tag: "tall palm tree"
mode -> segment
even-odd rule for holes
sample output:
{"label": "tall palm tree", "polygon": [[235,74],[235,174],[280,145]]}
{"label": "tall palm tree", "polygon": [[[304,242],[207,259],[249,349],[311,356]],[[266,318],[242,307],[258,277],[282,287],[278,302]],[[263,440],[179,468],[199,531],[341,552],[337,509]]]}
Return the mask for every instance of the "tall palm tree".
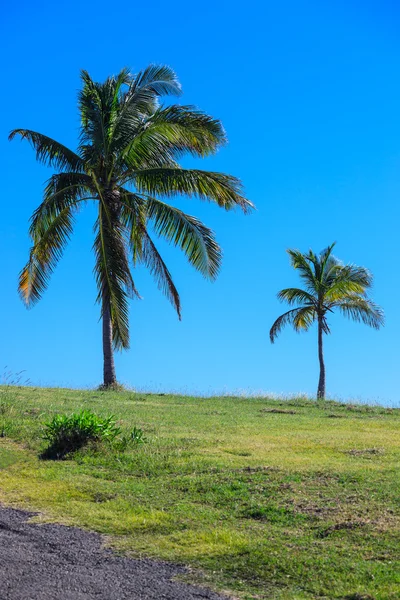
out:
{"label": "tall palm tree", "polygon": [[20,274],[19,291],[28,307],[39,300],[72,232],[76,215],[86,202],[96,201],[98,209],[94,230],[95,275],[97,283],[103,330],[104,387],[116,384],[113,350],[129,348],[128,297],[139,296],[132,276],[132,267],[139,263],[146,265],[180,316],[179,295],[169,272],[149,232],[149,228],[183,251],[190,263],[206,277],[213,279],[217,276],[221,260],[221,251],[212,231],[196,218],[168,204],[165,200],[178,194],[211,201],[228,210],[238,206],[246,213],[253,206],[242,194],[240,180],[229,175],[193,169],[182,169],[177,160],[186,153],[199,157],[213,154],[227,140],[221,122],[192,107],[177,105],[161,106],[159,97],[180,94],[181,88],[174,71],[166,66],[151,65],[133,76],[127,68],[102,83],[94,82],[86,71],[81,71],[82,89],[79,95],[79,106],[81,121],[79,145],[76,152],[39,132],[18,128],[10,133],[10,140],[18,135],[30,142],[36,152],[37,160],[57,170],[45,185],[43,201],[32,216],[30,230],[33,243],[27,264]]}
{"label": "tall palm tree", "polygon": [[281,290],[278,294],[278,299],[297,306],[281,315],[274,323],[270,330],[270,342],[274,342],[277,336],[285,325],[291,324],[296,332],[307,331],[316,320],[318,327],[318,351],[320,371],[317,395],[319,399],[325,398],[325,368],[323,350],[323,334],[329,334],[330,330],[327,321],[327,315],[337,309],[344,315],[355,321],[362,322],[378,330],[384,323],[384,317],[382,309],[368,298],[366,292],[372,285],[373,275],[365,268],[349,264],[345,265],[332,255],[333,244],[317,255],[311,250],[306,255],[296,250],[288,250],[292,266],[297,269],[306,289],[290,288]]}

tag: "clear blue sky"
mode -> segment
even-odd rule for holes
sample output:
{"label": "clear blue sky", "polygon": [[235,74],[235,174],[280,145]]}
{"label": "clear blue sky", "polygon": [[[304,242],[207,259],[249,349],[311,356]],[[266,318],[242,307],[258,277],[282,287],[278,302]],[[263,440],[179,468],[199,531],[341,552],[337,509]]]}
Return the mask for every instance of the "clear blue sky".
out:
{"label": "clear blue sky", "polygon": [[235,3],[206,0],[195,5],[182,0],[152,3],[83,1],[33,3],[8,3],[2,25],[1,159],[3,166],[0,240],[2,263],[0,374],[6,365],[14,372],[24,370],[33,383],[41,385],[92,386],[102,381],[101,330],[93,274],[92,235],[93,211],[82,214],[74,237],[41,302],[28,312],[17,295],[17,275],[29,255],[28,218],[41,200],[42,186],[52,172],[36,163],[32,149],[25,143],[5,139],[12,128],[23,127],[40,131],[74,148],[77,142],[78,120],[76,100],[81,67],[100,80],[127,65],[136,71],[151,62],[170,64],[178,73],[184,92],[181,102],[197,106],[222,120],[231,143],[214,157],[202,162],[202,167],[229,172],[243,179],[247,195],[259,209],[251,216],[224,212],[212,205],[180,199],[175,204],[200,217],[215,230],[224,251],[223,269],[217,283],[209,283],[190,268],[178,251],[160,244],[181,294],[184,315],[181,323],[144,269],[137,270],[134,277],[144,300],[131,302],[131,350],[116,357],[118,379],[134,387],[207,393],[236,390],[315,393],[318,372],[316,329],[299,336],[288,328],[272,347],[267,336],[272,322],[284,309],[275,298],[277,290],[299,283],[285,253],[286,247],[320,250],[336,239],[338,258],[368,267],[375,275],[374,299],[385,308],[387,325],[380,333],[337,317],[331,318],[332,334],[326,340],[327,386],[331,396],[379,400],[398,405],[400,400],[398,381],[400,327],[398,266],[399,262],[400,172],[400,12],[395,2],[297,0]]}

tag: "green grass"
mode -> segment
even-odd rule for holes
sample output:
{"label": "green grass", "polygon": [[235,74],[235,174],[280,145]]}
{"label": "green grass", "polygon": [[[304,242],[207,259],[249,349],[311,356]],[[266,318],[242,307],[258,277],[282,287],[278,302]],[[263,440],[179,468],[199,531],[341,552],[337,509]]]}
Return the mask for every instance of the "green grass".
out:
{"label": "green grass", "polygon": [[[261,598],[296,600],[319,598],[394,600],[400,598],[400,410],[326,402],[316,403],[303,399],[286,401],[236,398],[201,398],[161,395],[3,387],[0,391],[0,479],[0,501],[5,504],[42,511],[39,519],[77,525],[103,533],[109,545],[132,556],[151,556],[184,563],[193,567],[190,578],[244,599]],[[87,408],[103,416],[115,414],[123,431],[129,432],[134,426],[142,428],[147,442],[120,452],[105,445],[100,452],[90,448],[79,452],[72,461],[43,461],[38,458],[46,443],[41,438],[44,423],[58,413],[67,413]]]}

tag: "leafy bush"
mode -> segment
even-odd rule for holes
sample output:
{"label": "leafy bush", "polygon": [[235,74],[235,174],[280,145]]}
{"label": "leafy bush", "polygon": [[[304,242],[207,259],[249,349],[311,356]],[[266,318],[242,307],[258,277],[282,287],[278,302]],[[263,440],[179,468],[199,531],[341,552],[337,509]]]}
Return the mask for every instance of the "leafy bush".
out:
{"label": "leafy bush", "polygon": [[117,450],[122,451],[126,450],[130,446],[136,446],[144,443],[147,441],[143,434],[143,430],[135,426],[132,431],[127,434],[121,436],[116,442],[114,446]]}
{"label": "leafy bush", "polygon": [[42,458],[51,459],[62,459],[67,455],[76,451],[90,443],[96,443],[104,441],[112,441],[121,433],[121,429],[117,426],[113,415],[103,418],[95,414],[88,410],[82,410],[81,412],[68,415],[55,415],[51,421],[45,424],[45,431],[43,437],[50,443],[42,454]]}

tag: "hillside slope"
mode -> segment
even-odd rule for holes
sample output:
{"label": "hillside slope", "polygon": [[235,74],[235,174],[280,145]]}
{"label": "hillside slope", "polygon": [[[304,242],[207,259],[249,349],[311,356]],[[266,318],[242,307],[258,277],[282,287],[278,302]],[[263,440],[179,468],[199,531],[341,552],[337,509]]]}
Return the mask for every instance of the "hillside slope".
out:
{"label": "hillside slope", "polygon": [[[261,398],[200,398],[126,392],[114,393],[58,389],[1,387],[0,394],[0,500],[3,504],[41,511],[44,520],[76,525],[104,534],[108,544],[132,556],[156,557],[193,566],[190,579],[220,590],[229,590],[240,598],[267,598],[293,600],[320,598],[393,600],[400,598],[400,410],[329,402],[315,403],[305,399],[283,401]],[[121,450],[107,446],[82,451],[66,461],[45,461],[37,458],[44,447],[43,423],[57,413],[69,413],[87,407],[101,415],[114,414],[126,433],[136,426],[142,429],[147,442]]]}

